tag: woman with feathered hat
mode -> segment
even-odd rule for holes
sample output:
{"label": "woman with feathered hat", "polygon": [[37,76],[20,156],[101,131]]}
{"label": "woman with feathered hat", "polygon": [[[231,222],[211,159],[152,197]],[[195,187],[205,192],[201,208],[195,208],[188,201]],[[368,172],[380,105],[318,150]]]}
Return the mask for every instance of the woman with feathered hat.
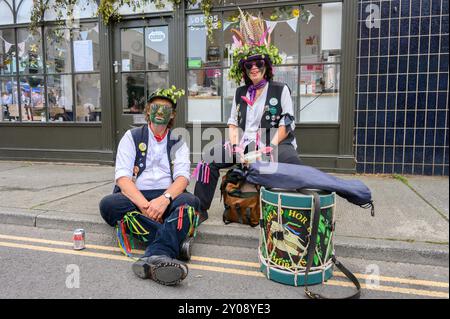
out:
{"label": "woman with feathered hat", "polygon": [[[232,29],[234,45],[233,64],[229,72],[229,78],[239,85],[243,79],[246,84],[237,88],[233,101],[230,117],[228,121],[229,133],[229,140],[224,146],[228,151],[223,152],[223,145],[215,147],[211,150],[206,150],[203,162],[198,165],[194,174],[197,178],[194,194],[201,200],[202,221],[206,220],[208,216],[207,211],[211,204],[219,176],[219,169],[233,166],[236,162],[245,161],[245,155],[267,155],[279,162],[295,164],[301,164],[297,151],[297,145],[294,133],[295,126],[293,105],[289,87],[285,84],[273,81],[273,65],[280,64],[282,60],[276,47],[270,44],[270,30],[265,28],[264,19],[240,12],[240,31]],[[211,155],[213,160],[205,159]]]}

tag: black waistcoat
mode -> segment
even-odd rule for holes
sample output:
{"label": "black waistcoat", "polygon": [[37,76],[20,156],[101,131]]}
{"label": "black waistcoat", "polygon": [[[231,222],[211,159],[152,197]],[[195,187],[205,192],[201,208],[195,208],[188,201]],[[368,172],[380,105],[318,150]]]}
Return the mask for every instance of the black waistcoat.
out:
{"label": "black waistcoat", "polygon": [[[263,113],[260,125],[261,129],[265,129],[266,139],[266,145],[269,145],[271,140],[270,129],[278,129],[280,120],[283,116],[282,111],[281,100],[282,94],[285,84],[280,82],[269,81],[269,85]],[[237,120],[239,128],[245,131],[246,127],[246,115],[248,106],[242,96],[246,96],[249,86],[242,86],[237,88],[235,98],[235,102],[237,110]],[[288,137],[283,141],[284,143],[291,142],[294,138],[294,136],[290,131]]]}

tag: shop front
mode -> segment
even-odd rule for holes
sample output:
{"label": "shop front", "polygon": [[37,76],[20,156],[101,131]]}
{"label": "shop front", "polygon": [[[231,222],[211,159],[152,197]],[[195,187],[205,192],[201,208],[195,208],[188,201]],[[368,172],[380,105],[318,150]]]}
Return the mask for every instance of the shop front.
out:
{"label": "shop front", "polygon": [[[136,13],[126,6],[120,9],[122,20],[112,25],[105,25],[95,16],[97,5],[91,1],[79,1],[89,3],[86,10],[81,10],[75,22],[56,33],[55,14],[45,12],[45,22],[35,35],[27,30],[29,19],[26,8],[31,6],[32,0],[0,0],[0,89],[2,97],[2,110],[0,118],[0,159],[49,160],[113,163],[116,145],[126,130],[145,121],[142,112],[148,95],[156,88],[173,84],[186,90],[186,96],[179,101],[176,125],[190,130],[191,141],[202,138],[203,146],[210,142],[206,129],[214,127],[225,130],[236,85],[226,77],[231,64],[231,29],[238,28],[238,7],[255,15],[260,14],[272,31],[271,40],[279,49],[283,59],[282,64],[275,67],[275,80],[286,83],[290,88],[295,109],[296,131],[300,156],[306,164],[334,171],[353,171],[355,167],[353,148],[353,123],[355,87],[357,4],[353,1],[215,1],[211,15],[212,36],[208,38],[205,25],[205,16],[199,8],[188,4],[182,5],[174,10],[168,2],[163,9],[150,5]],[[205,134],[194,134],[194,128],[200,124]],[[200,153],[201,147],[192,150],[194,157]]]}

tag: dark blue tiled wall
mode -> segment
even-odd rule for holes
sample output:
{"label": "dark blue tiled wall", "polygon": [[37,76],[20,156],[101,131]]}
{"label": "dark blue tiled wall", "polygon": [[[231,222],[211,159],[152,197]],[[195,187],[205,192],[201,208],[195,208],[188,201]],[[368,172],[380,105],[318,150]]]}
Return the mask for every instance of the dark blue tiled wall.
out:
{"label": "dark blue tiled wall", "polygon": [[449,9],[448,0],[391,0],[367,1],[359,0],[357,79],[354,144],[358,172],[371,173],[389,173],[437,175],[448,175],[449,161],[448,120],[448,107]]}

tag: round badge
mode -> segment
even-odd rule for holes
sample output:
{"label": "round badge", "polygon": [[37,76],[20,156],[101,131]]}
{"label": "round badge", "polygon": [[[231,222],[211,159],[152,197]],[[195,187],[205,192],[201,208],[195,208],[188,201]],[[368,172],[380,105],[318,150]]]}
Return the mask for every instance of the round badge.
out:
{"label": "round badge", "polygon": [[273,115],[272,114],[271,120],[274,121],[276,120],[276,117]]}
{"label": "round badge", "polygon": [[138,165],[140,166],[138,167],[141,167],[142,169],[143,165],[142,163]]}
{"label": "round badge", "polygon": [[270,113],[273,115],[275,115],[277,113],[277,109],[275,107],[271,107],[270,109]]}
{"label": "round badge", "polygon": [[274,106],[278,104],[278,102],[277,98],[271,98],[269,102],[270,104],[270,105]]}
{"label": "round badge", "polygon": [[143,155],[141,156],[145,156],[145,152],[140,153]]}
{"label": "round badge", "polygon": [[268,114],[265,118],[266,120],[270,120],[270,116]]}
{"label": "round badge", "polygon": [[147,148],[146,144],[144,143],[140,143],[138,147],[139,147],[139,151],[140,150],[143,152],[145,152]]}
{"label": "round badge", "polygon": [[279,120],[280,118],[280,116],[276,116],[276,119]]}

